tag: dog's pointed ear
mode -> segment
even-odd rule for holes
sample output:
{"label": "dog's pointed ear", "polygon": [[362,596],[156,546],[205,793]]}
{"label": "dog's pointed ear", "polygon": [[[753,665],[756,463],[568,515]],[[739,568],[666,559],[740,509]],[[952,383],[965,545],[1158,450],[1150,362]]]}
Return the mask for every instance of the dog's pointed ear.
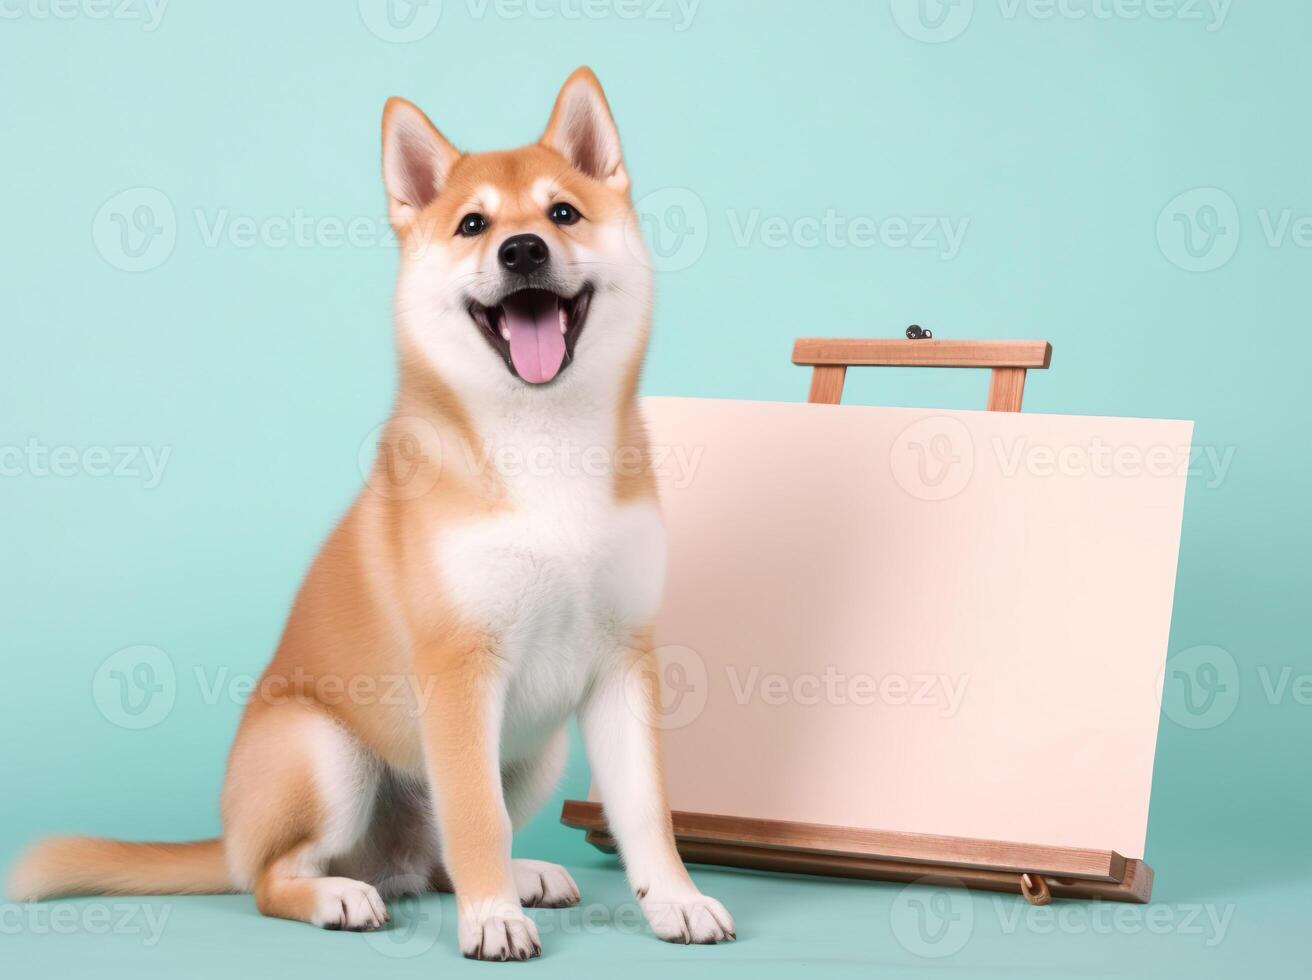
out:
{"label": "dog's pointed ear", "polygon": [[618,190],[628,191],[629,179],[623,164],[619,136],[603,90],[594,73],[588,67],[580,67],[571,74],[562,87],[541,142],[560,153],[579,171]]}
{"label": "dog's pointed ear", "polygon": [[405,99],[392,96],[385,105],[382,124],[382,160],[384,183],[389,201],[389,216],[394,227],[400,232],[407,228],[419,212],[439,194],[445,185],[451,168],[461,155],[441,134],[421,110]]}

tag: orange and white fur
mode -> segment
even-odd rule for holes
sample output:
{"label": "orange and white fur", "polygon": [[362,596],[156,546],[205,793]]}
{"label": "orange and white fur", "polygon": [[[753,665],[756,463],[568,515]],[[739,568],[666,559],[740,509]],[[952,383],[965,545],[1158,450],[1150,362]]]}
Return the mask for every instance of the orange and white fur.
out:
{"label": "orange and white fur", "polygon": [[[536,928],[521,906],[563,906],[579,902],[578,888],[563,867],[510,857],[512,833],[542,804],[558,780],[566,755],[566,720],[577,712],[592,768],[632,888],[656,936],[674,942],[711,943],[735,938],[724,906],[697,890],[675,849],[662,783],[652,684],[648,628],[663,589],[664,539],[650,468],[636,394],[649,327],[651,276],[639,239],[616,128],[600,84],[583,68],[564,83],[541,142],[510,151],[461,154],[408,101],[391,99],[383,115],[383,170],[390,217],[403,246],[395,300],[400,387],[368,485],[326,541],[301,587],[265,681],[247,706],[230,758],[222,800],[223,839],[183,844],[128,843],[87,838],[52,839],[36,846],[12,873],[10,894],[24,901],[71,894],[253,891],[260,912],[332,929],[371,930],[387,922],[386,899],[404,891],[453,888],[457,899],[459,946],[466,956],[496,960],[529,958],[541,952]],[[383,698],[401,676],[407,698]]]}

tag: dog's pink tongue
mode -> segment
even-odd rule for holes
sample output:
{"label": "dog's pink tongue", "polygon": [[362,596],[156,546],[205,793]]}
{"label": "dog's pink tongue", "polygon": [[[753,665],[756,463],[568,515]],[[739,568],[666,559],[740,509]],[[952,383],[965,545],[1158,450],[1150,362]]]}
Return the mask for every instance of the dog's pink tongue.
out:
{"label": "dog's pink tongue", "polygon": [[565,340],[561,328],[563,317],[558,301],[529,304],[507,304],[504,308],[504,323],[509,332],[510,353],[516,371],[523,380],[535,384],[542,384],[552,380],[560,371],[566,352]]}

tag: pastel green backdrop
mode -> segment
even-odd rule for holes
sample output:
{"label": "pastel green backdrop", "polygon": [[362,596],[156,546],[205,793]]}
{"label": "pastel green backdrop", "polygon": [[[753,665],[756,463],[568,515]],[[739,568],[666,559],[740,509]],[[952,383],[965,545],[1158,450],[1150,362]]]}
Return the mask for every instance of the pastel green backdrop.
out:
{"label": "pastel green backdrop", "polygon": [[[528,970],[794,974],[814,961],[853,977],[923,969],[980,975],[1286,972],[1304,956],[1309,886],[1309,774],[1306,374],[1311,196],[1305,107],[1310,5],[1249,0],[987,0],[795,3],[736,0],[446,0],[444,4],[318,3],[11,0],[0,23],[2,69],[0,519],[4,683],[0,685],[0,866],[44,831],[185,839],[213,834],[224,755],[240,711],[230,685],[261,670],[307,560],[360,483],[359,456],[388,407],[394,381],[389,304],[396,256],[384,230],[378,159],[379,109],[391,93],[415,99],[459,146],[484,149],[536,139],[560,81],[581,62],[595,67],[614,105],[661,276],[646,393],[801,400],[809,379],[788,361],[795,335],[893,336],[915,321],[946,337],[1047,337],[1056,349],[1052,371],[1031,376],[1029,411],[1194,418],[1199,454],[1189,487],[1148,853],[1160,881],[1150,910],[1068,906],[1041,914],[996,897],[702,869],[701,883],[736,911],[741,940],[730,948],[680,949],[635,934],[619,872],[556,823],[556,802],[517,841],[518,851],[571,863],[600,921],[539,912],[548,955]],[[459,970],[448,898],[424,900],[415,932],[369,939],[258,919],[247,896],[111,904],[122,925],[98,927],[105,903],[62,903],[67,926],[24,907],[0,906],[0,961],[20,976],[58,969],[127,976],[317,969],[324,974]],[[142,644],[164,649],[176,670],[176,699],[148,728],[123,728],[96,672],[115,650]],[[853,372],[849,400],[978,408],[986,380],[970,372]],[[583,793],[587,766],[577,751],[562,792]],[[153,942],[149,916],[168,920]]]}

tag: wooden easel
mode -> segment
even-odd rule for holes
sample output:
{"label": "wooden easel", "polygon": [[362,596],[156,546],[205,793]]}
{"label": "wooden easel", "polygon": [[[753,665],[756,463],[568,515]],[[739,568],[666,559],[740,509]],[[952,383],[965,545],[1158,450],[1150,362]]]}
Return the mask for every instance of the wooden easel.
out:
{"label": "wooden easel", "polygon": [[[1154,872],[1143,861],[1127,859],[1113,851],[1092,850],[673,811],[672,822],[678,850],[686,861],[776,871],[902,882],[916,881],[1019,894],[1033,905],[1047,904],[1053,897],[1097,899],[1146,904],[1151,894]],[[987,410],[1019,412],[1028,369],[1048,369],[1053,349],[1046,341],[958,341],[927,339],[800,339],[794,344],[793,363],[813,367],[809,402],[839,405],[848,366],[966,367],[991,369]],[[617,846],[608,831],[600,803],[568,799],[562,808],[562,824],[586,831],[586,840],[606,853],[614,853]]]}

